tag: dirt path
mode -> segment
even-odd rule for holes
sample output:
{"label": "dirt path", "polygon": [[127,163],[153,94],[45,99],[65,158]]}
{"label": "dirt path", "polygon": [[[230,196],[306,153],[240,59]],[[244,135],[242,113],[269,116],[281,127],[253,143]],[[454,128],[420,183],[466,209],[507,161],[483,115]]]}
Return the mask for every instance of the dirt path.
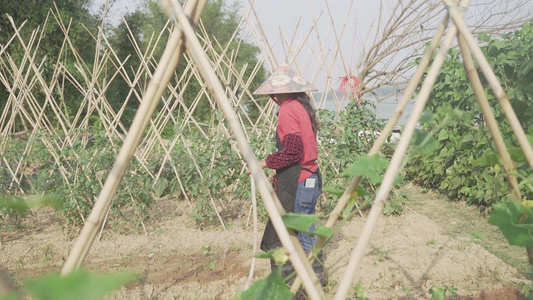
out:
{"label": "dirt path", "polygon": [[[228,230],[196,228],[187,215],[188,207],[186,203],[169,200],[157,200],[154,209],[154,221],[146,226],[147,234],[124,235],[105,230],[100,240],[94,243],[85,264],[89,269],[101,272],[131,270],[141,275],[142,279],[114,293],[109,299],[231,299],[244,287],[251,261],[253,236],[252,227],[242,223],[231,223]],[[398,217],[383,217],[379,220],[366,255],[361,264],[357,280],[369,299],[427,299],[432,296],[427,292],[433,285],[456,287],[458,296],[449,299],[521,299],[514,288],[508,288],[519,275],[515,268],[484,249],[478,239],[472,237],[472,232],[457,233],[439,223],[468,221],[472,215],[456,215],[447,220],[436,218],[434,214],[440,204],[434,201],[425,203],[416,197],[419,193],[408,196],[414,200],[407,203],[404,213]],[[24,230],[14,231],[1,231],[2,241],[0,263],[17,281],[27,277],[59,271],[73,244],[72,237],[65,236],[50,210],[41,210],[34,215]],[[332,295],[341,277],[350,252],[365,221],[357,216],[348,223],[325,249],[325,262],[328,273],[327,291]],[[258,259],[255,273],[257,278],[262,278],[269,273],[268,261]]]}

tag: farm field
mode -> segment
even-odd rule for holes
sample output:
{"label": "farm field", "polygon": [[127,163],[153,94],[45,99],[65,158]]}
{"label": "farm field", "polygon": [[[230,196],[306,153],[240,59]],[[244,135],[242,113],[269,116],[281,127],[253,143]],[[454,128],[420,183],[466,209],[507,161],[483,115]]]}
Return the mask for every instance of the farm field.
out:
{"label": "farm field", "polygon": [[[434,286],[456,288],[456,296],[448,294],[448,299],[526,299],[514,286],[532,273],[523,248],[509,246],[495,227],[487,223],[474,208],[461,203],[450,202],[431,193],[422,194],[416,186],[403,187],[408,199],[401,216],[393,217],[381,217],[375,230],[360,269],[357,281],[368,299],[430,299],[429,290]],[[248,276],[252,256],[253,226],[247,223],[246,217],[229,225],[226,231],[221,228],[198,228],[187,214],[190,210],[187,202],[170,199],[158,199],[152,208],[151,221],[145,224],[146,232],[129,232],[106,229],[93,245],[85,262],[87,268],[99,273],[115,272],[129,270],[139,274],[141,279],[110,295],[108,299],[232,299],[243,288]],[[22,229],[1,228],[1,251],[0,264],[17,284],[26,278],[53,272],[59,272],[76,238],[76,233],[65,234],[49,209],[41,209],[28,216]],[[332,296],[364,221],[356,215],[324,250],[328,279],[325,289]],[[265,277],[269,271],[268,260],[256,260],[256,279]]]}

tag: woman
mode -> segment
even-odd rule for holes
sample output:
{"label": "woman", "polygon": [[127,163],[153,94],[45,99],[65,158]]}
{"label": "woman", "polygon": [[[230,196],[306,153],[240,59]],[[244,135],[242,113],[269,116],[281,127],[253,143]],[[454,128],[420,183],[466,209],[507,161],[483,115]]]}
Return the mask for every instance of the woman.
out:
{"label": "woman", "polygon": [[[287,65],[281,65],[277,71],[272,74],[253,94],[267,94],[280,106],[277,113],[278,119],[276,134],[276,152],[269,155],[261,162],[261,167],[275,170],[274,185],[277,195],[286,212],[314,214],[318,196],[320,195],[322,186],[321,177],[317,160],[318,156],[316,138],[319,125],[317,115],[312,105],[312,101],[306,93],[317,90],[313,85],[295,72]],[[266,227],[261,244],[261,250],[266,251],[282,246],[270,220]],[[298,238],[304,250],[310,252],[315,243],[315,237],[298,231]],[[292,267],[288,264],[282,267],[282,276],[287,277],[292,271]],[[312,265],[320,279],[322,271],[321,261]],[[271,261],[272,270],[277,266]],[[313,224],[309,231],[314,231],[315,225]]]}

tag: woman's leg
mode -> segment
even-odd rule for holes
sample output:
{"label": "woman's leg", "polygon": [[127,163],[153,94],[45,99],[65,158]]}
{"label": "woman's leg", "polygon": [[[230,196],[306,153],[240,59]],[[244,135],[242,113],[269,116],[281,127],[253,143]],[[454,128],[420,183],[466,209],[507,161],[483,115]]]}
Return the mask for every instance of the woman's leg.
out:
{"label": "woman's leg", "polygon": [[[318,174],[314,173],[309,178],[302,182],[298,183],[294,208],[294,213],[315,214],[316,208],[317,199],[321,192],[321,187],[319,184]],[[297,236],[302,246],[305,251],[311,251],[312,247],[315,243],[315,237],[303,232],[298,232]],[[309,231],[312,232],[316,229],[314,224],[310,227]]]}

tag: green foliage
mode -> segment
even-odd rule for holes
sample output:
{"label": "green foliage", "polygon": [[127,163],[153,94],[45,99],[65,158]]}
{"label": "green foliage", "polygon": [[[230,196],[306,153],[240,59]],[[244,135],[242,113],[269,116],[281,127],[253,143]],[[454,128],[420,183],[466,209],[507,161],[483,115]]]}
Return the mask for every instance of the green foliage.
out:
{"label": "green foliage", "polygon": [[[150,52],[152,56],[149,61],[158,60],[163,52],[169,37],[168,33],[175,25],[166,15],[157,1],[147,1],[134,12],[125,15],[126,24],[122,24],[111,30],[110,43],[113,49],[117,49],[117,57],[122,61],[127,60],[128,67],[124,71],[129,78],[134,78],[138,69],[148,67],[150,71],[143,80],[139,80],[133,89],[141,95],[146,86],[141,82],[149,82],[149,74],[153,74],[156,64],[147,65],[141,61],[136,49],[136,44],[143,52]],[[248,41],[246,37],[239,33],[234,36],[235,32],[239,30],[240,10],[238,3],[234,2],[231,6],[222,0],[208,1],[201,17],[203,28],[198,30],[200,36],[211,43],[214,47],[215,54],[210,50],[205,53],[214,61],[218,61],[221,55],[229,59],[233,52],[235,56],[231,58],[235,68],[240,71],[244,70],[242,75],[234,74],[227,64],[220,64],[218,71],[226,78],[228,73],[232,75],[223,84],[233,87],[237,85],[239,78],[249,78],[258,61],[259,48]],[[205,92],[205,83],[201,82],[190,70],[190,59],[181,59],[174,76],[169,85],[174,87],[174,91],[167,91],[163,97],[169,96],[172,92],[179,93],[185,104],[189,108],[200,93]],[[124,103],[124,99],[130,95],[131,88],[128,80],[120,77],[113,80],[110,87],[106,92],[107,99],[111,99],[110,104],[117,112]],[[205,94],[203,95],[193,112],[194,119],[201,122],[208,122],[212,116],[212,108]],[[242,95],[242,89],[235,90],[236,96],[242,97],[241,101],[250,118],[255,121],[260,112],[247,94]],[[140,103],[135,98],[127,102],[127,109],[122,116],[122,122],[128,127]],[[251,80],[249,89],[254,90],[265,80],[265,72],[261,69]],[[269,100],[267,97],[258,100],[261,104]],[[159,42],[154,45],[155,38]]]}
{"label": "green foliage", "polygon": [[[92,69],[91,61],[94,59],[95,47],[86,47],[94,42],[87,28],[97,28],[97,19],[89,13],[89,8],[92,1],[86,0],[71,1],[66,0],[18,1],[0,0],[2,11],[0,15],[0,44],[12,60],[13,65],[22,66],[27,65],[25,54],[27,47],[35,42],[33,35],[35,30],[39,29],[42,36],[37,47],[32,55],[33,63],[38,64],[39,72],[45,82],[52,82],[57,62],[64,61],[64,67],[79,80],[83,81],[75,65],[75,58],[69,46],[62,50],[64,46],[65,33],[55,18],[59,19],[68,29],[68,35],[77,55],[88,63],[80,68]],[[62,83],[65,92],[60,94],[65,95],[64,104],[67,110],[78,108],[82,100],[77,89],[68,79]],[[31,90],[25,93],[33,94],[35,101],[43,105],[48,97],[43,91],[43,87],[37,83]],[[7,101],[12,86],[7,87],[2,84],[0,88],[0,111],[3,111]],[[55,119],[53,111],[49,108],[44,111],[51,120]],[[35,70],[24,70],[29,78],[35,75]],[[15,123],[16,131],[24,129],[21,123]],[[54,97],[60,97],[55,88],[50,90]],[[17,28],[20,37],[17,37],[15,28]],[[13,25],[8,17],[13,19]]]}
{"label": "green foliage", "polygon": [[383,210],[383,214],[389,216],[394,216],[401,215],[403,211],[403,206],[406,202],[407,201],[407,197],[405,193],[401,193],[403,194],[392,196],[385,202],[385,206]]}
{"label": "green foliage", "polygon": [[234,300],[269,299],[276,299],[281,300],[285,299],[289,300],[292,299],[293,294],[288,288],[282,278],[278,267],[274,272],[271,272],[266,278],[256,281],[248,290],[240,292],[239,296],[232,299]]}
{"label": "green foliage", "polygon": [[323,109],[319,113],[321,127],[319,131],[319,161],[325,184],[324,189],[326,200],[319,205],[326,214],[330,212],[353,176],[358,175],[364,176],[360,185],[363,190],[370,190],[379,182],[387,163],[386,159],[393,153],[393,144],[388,143],[384,145],[380,156],[369,157],[367,155],[376,138],[375,132],[379,132],[384,126],[384,121],[377,118],[373,110],[373,105],[368,99],[363,99],[360,106],[354,102],[349,103],[346,109],[337,114]]}
{"label": "green foliage", "polygon": [[[430,148],[413,153],[406,170],[407,178],[426,188],[438,190],[450,199],[467,201],[469,203],[489,207],[510,197],[506,176],[491,136],[463,68],[459,51],[451,50],[438,78],[427,105],[427,112],[421,120],[421,128],[415,137],[415,144],[422,139],[429,139]],[[533,46],[523,41],[533,38],[533,26],[529,23],[520,30],[498,39],[485,35],[480,38],[485,44],[482,49],[496,74],[504,87],[521,125],[532,134],[531,117],[533,109],[531,81],[533,74],[529,58],[533,55]],[[485,90],[506,145],[516,166],[515,176],[521,180],[520,189],[522,196],[529,199],[533,194],[527,183],[531,181],[532,172],[527,165],[512,131],[507,122],[505,117],[488,85],[484,82]]]}
{"label": "green foliage", "polygon": [[359,284],[355,284],[353,288],[354,291],[356,296],[354,299],[357,300],[369,300],[369,298],[365,297],[366,290],[363,289],[361,284],[357,283]]}
{"label": "green foliage", "polygon": [[319,220],[319,217],[315,215],[303,214],[288,213],[284,215],[283,214],[282,219],[286,227],[300,232],[327,237],[332,237],[332,233],[331,228],[328,228],[322,225],[317,226],[314,232],[309,232],[309,228]]}
{"label": "green foliage", "polygon": [[378,155],[371,156],[362,156],[357,158],[357,160],[339,175],[344,176],[351,178],[358,175],[368,177],[370,183],[375,185],[380,183],[383,177],[384,172],[388,166],[388,161],[382,158]]}
{"label": "green foliage", "polygon": [[498,203],[494,205],[492,213],[488,221],[489,223],[498,227],[511,245],[515,245],[529,247],[533,247],[533,201],[530,200],[522,202],[512,201]]}
{"label": "green foliage", "polygon": [[95,299],[93,300],[101,299],[106,295],[119,288],[123,285],[138,278],[138,276],[131,273],[125,273],[101,275],[90,274],[87,270],[78,270],[67,276],[51,275],[44,276],[36,279],[30,280],[25,284],[25,288],[35,299],[44,300],[64,300],[77,299],[88,300]]}
{"label": "green foliage", "polygon": [[28,197],[25,199],[11,195],[4,195],[0,192],[0,219],[11,218],[11,223],[18,226],[20,221],[25,217],[28,211],[31,207],[42,206],[47,206],[58,207],[58,202],[56,197],[50,195],[46,195],[42,197]]}
{"label": "green foliage", "polygon": [[446,293],[449,292],[453,295],[456,295],[457,288],[453,286],[446,286],[442,287],[437,285],[433,285],[429,290],[429,292],[432,296],[431,299],[434,300],[442,300],[446,299]]}
{"label": "green foliage", "polygon": [[[9,172],[2,172],[2,168],[8,168],[4,163],[0,163],[0,186],[7,195],[13,195],[20,191],[31,195],[36,194],[51,194],[57,197],[56,208],[56,214],[64,220],[63,224],[66,228],[77,225],[82,224],[82,218],[86,218],[90,212],[106,178],[116,159],[117,151],[113,145],[118,145],[120,141],[111,141],[100,132],[85,132],[68,137],[69,141],[62,137],[53,136],[43,133],[33,136],[26,140],[9,139],[4,154],[8,162],[18,159],[24,148],[28,146],[33,150],[23,157],[20,163],[25,168],[24,177],[19,183],[14,182]],[[137,161],[133,159],[114,198],[108,219],[111,223],[123,217],[125,211],[133,209],[135,216],[142,220],[148,216],[146,208],[150,205],[152,198],[149,187],[153,180],[146,173],[132,171],[140,169]],[[9,208],[4,208],[4,213],[0,217],[14,216],[16,212]],[[51,154],[52,150],[57,154],[54,158]]]}

